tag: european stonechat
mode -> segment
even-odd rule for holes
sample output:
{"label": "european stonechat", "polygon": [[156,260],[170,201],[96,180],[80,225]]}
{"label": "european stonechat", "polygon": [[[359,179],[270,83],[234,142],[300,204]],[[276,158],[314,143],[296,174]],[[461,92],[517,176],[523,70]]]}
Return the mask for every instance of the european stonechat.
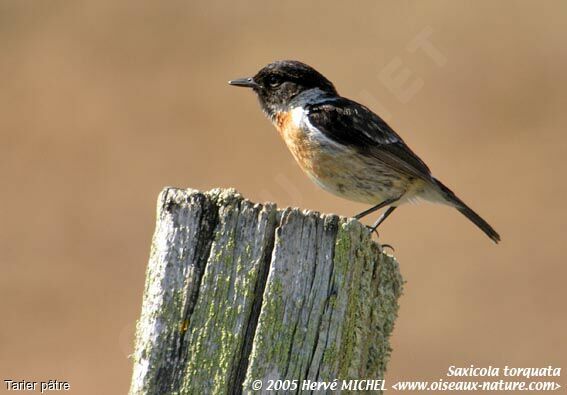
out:
{"label": "european stonechat", "polygon": [[483,219],[454,194],[449,188],[433,177],[429,168],[405,143],[399,135],[381,118],[365,106],[339,95],[333,84],[319,72],[302,62],[286,60],[268,64],[253,77],[228,81],[231,85],[252,88],[257,95],[262,109],[274,125],[303,171],[318,185],[329,192],[349,200],[370,204],[373,206],[354,217],[359,219],[383,207],[388,207],[371,228],[373,232],[401,203],[422,199],[454,207],[476,225],[491,239],[496,243],[501,240],[499,234]]}

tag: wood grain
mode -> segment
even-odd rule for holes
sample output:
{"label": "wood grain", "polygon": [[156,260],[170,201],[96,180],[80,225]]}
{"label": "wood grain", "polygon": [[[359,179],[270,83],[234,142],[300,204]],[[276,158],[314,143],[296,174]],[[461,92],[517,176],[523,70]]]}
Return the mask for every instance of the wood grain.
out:
{"label": "wood grain", "polygon": [[137,326],[134,366],[130,394],[228,394],[251,393],[251,382],[262,379],[264,386],[276,379],[327,381],[338,379],[383,379],[390,352],[388,339],[396,318],[402,281],[396,260],[383,252],[379,245],[371,240],[366,229],[355,220],[289,208],[279,211],[274,204],[253,204],[233,190],[214,190],[207,192],[166,188],[159,196],[156,228],[152,244],[140,319]]}

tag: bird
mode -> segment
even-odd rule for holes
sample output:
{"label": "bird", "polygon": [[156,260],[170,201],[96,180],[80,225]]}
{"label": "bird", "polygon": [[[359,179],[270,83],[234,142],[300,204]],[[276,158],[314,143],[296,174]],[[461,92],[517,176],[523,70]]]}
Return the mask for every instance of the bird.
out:
{"label": "bird", "polygon": [[373,233],[395,209],[404,203],[423,200],[453,207],[471,221],[495,243],[500,242],[500,235],[481,217],[432,174],[428,166],[408,146],[400,136],[379,116],[365,106],[340,95],[332,82],[311,66],[296,60],[279,60],[264,66],[253,77],[241,78],[228,81],[231,86],[250,88],[256,93],[262,110],[271,121],[301,168],[313,182],[328,192],[348,200],[371,205],[368,209],[354,216],[358,220],[382,208],[388,207],[369,229]]}

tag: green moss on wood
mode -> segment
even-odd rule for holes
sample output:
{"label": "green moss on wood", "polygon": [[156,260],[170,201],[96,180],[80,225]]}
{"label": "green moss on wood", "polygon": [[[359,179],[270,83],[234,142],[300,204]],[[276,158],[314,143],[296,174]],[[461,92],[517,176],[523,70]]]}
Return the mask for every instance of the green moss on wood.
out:
{"label": "green moss on wood", "polygon": [[[170,393],[226,393],[234,388],[237,372],[242,366],[244,335],[255,336],[245,378],[245,389],[256,379],[278,378],[327,380],[383,377],[391,350],[389,340],[398,310],[397,302],[402,290],[402,281],[396,260],[380,251],[380,247],[371,241],[365,228],[356,221],[341,219],[337,228],[337,217],[287,210],[280,214],[270,205],[268,222],[281,222],[275,244],[284,246],[284,258],[275,256],[265,289],[256,289],[260,270],[265,258],[265,252],[259,253],[257,244],[268,238],[258,227],[262,206],[252,205],[232,190],[216,190],[190,199],[200,204],[208,199],[218,210],[217,226],[201,280],[198,296],[191,314],[185,317],[189,294],[186,285],[181,283],[170,289],[163,289],[166,302],[159,311],[145,311],[146,316],[138,325],[137,333],[142,333],[141,322],[161,321],[167,328],[162,335],[170,337],[164,349],[156,351],[151,341],[138,341],[135,364],[152,353],[152,361],[183,362],[180,387]],[[177,265],[187,260],[188,250],[183,246],[168,251],[165,259],[154,239],[151,261]],[[148,267],[145,291],[145,300],[159,280],[161,267]],[[264,295],[255,333],[247,333],[252,307]],[[185,228],[180,216],[175,224],[176,237],[186,238],[194,229]],[[176,204],[190,201],[181,192],[171,189],[167,194],[174,196]],[[323,250],[314,240],[324,240],[330,247]],[[316,253],[305,254],[299,249],[317,249]],[[296,266],[293,256],[302,262]],[[188,269],[179,266],[180,274]],[[291,225],[286,234],[281,230]],[[301,285],[290,289],[291,283]]]}

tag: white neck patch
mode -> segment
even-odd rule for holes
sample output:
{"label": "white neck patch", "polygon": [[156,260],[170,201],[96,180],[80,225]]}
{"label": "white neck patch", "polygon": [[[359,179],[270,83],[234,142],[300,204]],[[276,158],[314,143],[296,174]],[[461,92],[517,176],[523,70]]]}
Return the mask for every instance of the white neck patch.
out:
{"label": "white neck patch", "polygon": [[303,107],[299,106],[300,107],[296,107],[291,110],[291,115],[292,121],[295,127],[299,127],[301,124],[307,112],[306,111]]}

